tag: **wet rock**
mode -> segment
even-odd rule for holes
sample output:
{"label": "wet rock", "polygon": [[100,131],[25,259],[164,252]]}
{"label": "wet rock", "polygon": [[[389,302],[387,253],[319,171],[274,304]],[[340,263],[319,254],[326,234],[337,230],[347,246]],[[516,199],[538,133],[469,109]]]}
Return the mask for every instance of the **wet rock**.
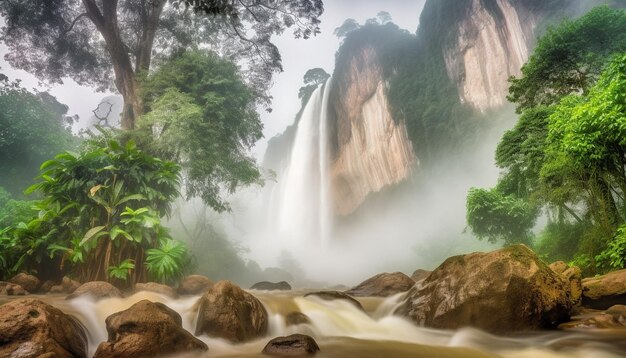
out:
{"label": "wet rock", "polygon": [[283,356],[292,356],[311,355],[321,350],[312,337],[300,334],[294,334],[286,337],[278,337],[270,340],[263,350],[263,354]]}
{"label": "wet rock", "polygon": [[122,297],[120,290],[115,287],[108,282],[100,281],[92,281],[81,285],[71,294],[66,299],[72,299],[81,296],[89,296],[97,300],[104,298],[113,297]]}
{"label": "wet rock", "polygon": [[315,292],[311,292],[304,295],[304,297],[313,296],[319,297],[321,299],[330,301],[335,300],[344,300],[350,302],[358,308],[364,310],[360,302],[355,299],[349,295],[345,293],[337,291],[319,291]]}
{"label": "wet rock", "polygon": [[581,304],[582,294],[582,274],[580,268],[576,267],[571,267],[562,261],[558,261],[549,265],[550,268],[564,278],[566,282],[569,282],[569,293],[571,302],[573,306],[577,306]]}
{"label": "wet rock", "polygon": [[107,317],[106,324],[109,339],[99,345],[93,358],[151,357],[191,352],[208,351],[207,345],[182,328],[182,320],[179,314],[162,303],[157,303],[146,300],[142,300],[125,310]]}
{"label": "wet rock", "polygon": [[263,336],[267,332],[268,326],[268,314],[259,300],[229,281],[219,281],[205,293],[199,301],[199,310],[195,335],[206,334],[213,337],[224,338],[235,343],[243,342]]}
{"label": "wet rock", "polygon": [[80,283],[65,276],[63,278],[61,283],[52,287],[51,288],[49,292],[52,293],[60,293],[71,294],[82,285]]}
{"label": "wet rock", "polygon": [[39,288],[39,292],[43,293],[47,293],[50,292],[51,288],[55,286],[56,284],[55,282],[51,280],[48,280],[41,284],[41,285]]}
{"label": "wet rock", "polygon": [[255,283],[251,288],[251,289],[260,290],[269,290],[267,291],[276,290],[291,290],[292,288],[288,282],[284,281],[277,282],[275,283],[267,281],[263,281],[261,282]]}
{"label": "wet rock", "polygon": [[302,324],[308,324],[311,322],[310,321],[309,317],[305,314],[301,312],[289,312],[285,317],[285,325],[290,326]]}
{"label": "wet rock", "polygon": [[386,297],[394,295],[398,293],[405,292],[411,289],[415,285],[415,281],[400,271],[393,273],[382,273],[372,277],[361,283],[355,287],[345,292],[351,296],[360,297],[366,297],[371,296]]}
{"label": "wet rock", "polygon": [[33,293],[37,292],[41,284],[40,280],[35,276],[23,273],[20,273],[15,276],[9,280],[9,282],[18,285],[22,287],[27,291]]}
{"label": "wet rock", "polygon": [[84,330],[77,320],[54,307],[36,299],[25,298],[12,301],[0,306],[0,357],[24,358],[30,357],[81,358],[87,356],[87,338]]}
{"label": "wet rock", "polygon": [[153,292],[164,295],[174,298],[178,297],[176,290],[166,285],[161,284],[153,282],[146,283],[136,283],[135,288],[136,292],[142,291],[146,291]]}
{"label": "wet rock", "polygon": [[530,249],[523,245],[515,245],[503,249],[487,253],[476,253],[451,257],[432,272],[422,285],[413,287],[395,313],[410,318],[417,324],[435,328],[454,329],[466,326],[476,327],[493,333],[504,334],[509,332],[542,328],[552,328],[569,319],[569,313],[572,307],[569,297],[569,283],[543,263]]}
{"label": "wet rock", "polygon": [[417,282],[421,281],[425,279],[430,275],[432,271],[429,271],[421,269],[418,269],[414,271],[411,277],[412,280],[416,282]]}
{"label": "wet rock", "polygon": [[567,330],[572,329],[578,330],[583,329],[626,329],[626,306],[622,305],[615,305],[604,311],[590,312],[578,316],[572,317],[572,321],[559,325],[559,328]]}
{"label": "wet rock", "polygon": [[20,296],[27,295],[30,293],[29,292],[25,290],[22,286],[8,282],[0,281],[0,294],[4,295],[13,296]]}
{"label": "wet rock", "polygon": [[622,304],[626,304],[626,269],[622,270],[616,271],[604,275],[591,278],[586,278],[582,280],[583,291],[582,296],[582,305],[596,309],[606,309],[614,305]]}
{"label": "wet rock", "polygon": [[182,295],[192,295],[203,294],[213,286],[213,282],[205,276],[201,275],[191,275],[184,278],[184,279],[180,284],[178,288],[178,293]]}

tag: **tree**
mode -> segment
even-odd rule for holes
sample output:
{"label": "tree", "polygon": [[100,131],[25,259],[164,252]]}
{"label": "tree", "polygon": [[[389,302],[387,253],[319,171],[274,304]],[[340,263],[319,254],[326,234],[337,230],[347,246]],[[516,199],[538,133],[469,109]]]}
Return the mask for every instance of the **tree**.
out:
{"label": "tree", "polygon": [[140,75],[149,73],[154,59],[167,58],[178,50],[208,45],[219,50],[234,61],[243,60],[252,71],[247,81],[262,95],[270,86],[272,73],[282,70],[280,55],[276,47],[270,42],[271,36],[282,33],[286,28],[295,27],[294,36],[306,38],[319,32],[319,17],[323,11],[322,0],[170,0],[80,0],[12,0],[0,2],[0,13],[7,23],[2,32],[2,39],[9,49],[5,57],[14,67],[26,70],[41,78],[53,83],[61,83],[63,78],[70,77],[80,84],[95,86],[100,89],[111,88],[113,83],[124,99],[122,126],[125,130],[134,128],[138,117],[143,114],[145,109],[140,96]]}
{"label": "tree", "polygon": [[72,135],[66,119],[67,106],[61,104],[52,96],[46,92],[35,94],[20,87],[19,83],[9,82],[5,76],[4,81],[0,81],[0,173],[0,185],[6,189],[15,197],[21,196],[24,189],[32,183],[38,172],[39,165],[50,157],[52,153],[73,148],[77,141]]}
{"label": "tree", "polygon": [[549,28],[546,34],[541,37],[531,57],[521,70],[522,74],[520,78],[511,77],[508,100],[517,104],[517,111],[519,112],[537,105],[548,105],[556,103],[566,95],[579,92],[586,93],[597,79],[611,55],[621,52],[626,51],[626,11],[619,9],[612,9],[607,6],[599,6],[577,20],[565,20],[557,26]]}
{"label": "tree", "polygon": [[359,28],[360,28],[360,26],[357,21],[351,18],[349,18],[344,21],[341,26],[337,27],[334,31],[335,35],[340,38],[344,37],[349,33]]}
{"label": "tree", "polygon": [[238,75],[236,66],[213,53],[200,51],[189,51],[178,56],[157,70],[143,82],[142,100],[150,111],[139,120],[139,129],[143,138],[143,146],[156,156],[179,163],[183,169],[184,187],[187,197],[200,197],[209,205],[217,211],[229,210],[229,206],[221,197],[222,188],[232,192],[239,186],[260,182],[261,176],[254,159],[247,152],[262,135],[262,124],[255,107],[255,95]]}
{"label": "tree", "polygon": [[318,86],[326,82],[330,76],[326,71],[321,68],[314,68],[309,70],[304,74],[303,80],[304,86],[299,89],[298,98],[302,99],[304,105],[314,90]]}

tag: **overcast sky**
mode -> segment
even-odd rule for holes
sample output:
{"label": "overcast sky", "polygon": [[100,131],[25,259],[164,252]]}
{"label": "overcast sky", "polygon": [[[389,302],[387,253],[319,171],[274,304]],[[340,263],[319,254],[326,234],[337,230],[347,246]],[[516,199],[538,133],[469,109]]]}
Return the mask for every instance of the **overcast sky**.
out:
{"label": "overcast sky", "polygon": [[[298,90],[302,84],[302,77],[309,68],[320,67],[329,73],[333,71],[335,53],[339,45],[339,40],[333,33],[334,29],[342,24],[345,19],[352,18],[363,24],[366,19],[374,17],[381,11],[390,12],[393,22],[413,33],[417,29],[420,12],[426,0],[326,0],[324,4],[325,10],[321,20],[321,34],[308,40],[294,39],[290,30],[286,31],[282,36],[275,38],[274,42],[278,47],[282,56],[284,72],[275,76],[271,94],[274,99],[272,105],[273,113],[262,113],[262,118],[265,125],[265,138],[258,143],[254,150],[256,156],[261,158],[265,150],[267,140],[284,130],[286,126],[292,123],[299,108]],[[70,106],[70,114],[79,114],[83,123],[92,115],[91,111],[96,108],[101,99],[108,94],[96,93],[92,89],[79,86],[71,80],[66,80],[63,85],[54,86],[49,90],[61,102]],[[21,79],[24,87],[31,89],[39,85],[37,79],[25,72],[13,69],[3,60],[7,49],[4,45],[0,45],[0,70],[12,79]]]}

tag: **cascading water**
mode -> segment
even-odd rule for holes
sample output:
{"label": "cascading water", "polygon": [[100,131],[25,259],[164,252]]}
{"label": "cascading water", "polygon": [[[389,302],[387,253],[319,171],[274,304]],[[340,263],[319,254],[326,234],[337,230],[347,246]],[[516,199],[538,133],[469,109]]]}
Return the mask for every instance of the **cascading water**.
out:
{"label": "cascading water", "polygon": [[273,189],[271,201],[270,220],[279,239],[285,243],[318,242],[323,248],[327,245],[330,237],[331,219],[329,182],[328,119],[328,109],[329,89],[332,78],[328,78],[325,84],[319,86],[312,94],[304,109],[296,130],[296,134],[288,161],[278,176],[278,183]]}

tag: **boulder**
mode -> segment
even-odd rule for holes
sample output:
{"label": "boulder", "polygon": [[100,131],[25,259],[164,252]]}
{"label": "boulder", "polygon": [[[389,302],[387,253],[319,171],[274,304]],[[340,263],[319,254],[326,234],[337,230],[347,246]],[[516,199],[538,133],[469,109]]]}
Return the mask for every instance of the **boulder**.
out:
{"label": "boulder", "polygon": [[269,290],[267,291],[276,290],[291,290],[292,288],[288,282],[284,281],[277,282],[275,283],[267,281],[263,281],[261,282],[255,283],[251,288],[251,289],[258,290]]}
{"label": "boulder", "polygon": [[268,326],[268,316],[267,312],[259,300],[229,281],[219,281],[199,299],[199,310],[195,335],[206,334],[213,337],[224,338],[235,343],[243,342],[263,336],[267,332]]}
{"label": "boulder", "polygon": [[15,276],[9,280],[9,282],[18,285],[22,287],[27,291],[31,293],[37,292],[41,284],[40,280],[35,276],[24,273],[20,273]]}
{"label": "boulder", "polygon": [[304,295],[304,297],[313,296],[319,297],[321,299],[330,301],[335,300],[343,300],[347,301],[351,303],[361,310],[364,310],[360,302],[355,299],[349,295],[345,293],[337,291],[318,291],[316,292],[311,292]]}
{"label": "boulder", "polygon": [[136,283],[135,288],[136,292],[142,291],[146,291],[153,292],[164,295],[174,298],[178,297],[176,290],[166,285],[161,284],[153,282],[146,283]]}
{"label": "boulder", "polygon": [[39,292],[44,293],[49,293],[50,291],[56,284],[55,282],[51,280],[48,280],[41,284],[41,285],[39,288]]}
{"label": "boulder", "polygon": [[570,299],[574,307],[580,305],[582,296],[582,274],[580,268],[576,267],[571,267],[562,261],[558,261],[549,265],[550,268],[564,278],[566,282],[569,282],[569,289]]}
{"label": "boulder", "polygon": [[311,322],[310,321],[309,317],[305,314],[301,312],[289,312],[285,317],[285,323],[287,326],[291,326],[301,324],[308,324]]}
{"label": "boulder", "polygon": [[422,284],[411,289],[395,313],[409,318],[419,325],[445,329],[455,329],[466,326],[476,327],[493,333],[502,334],[516,331],[555,327],[559,324],[568,320],[572,306],[569,296],[569,283],[543,263],[530,249],[523,245],[515,245],[488,253],[475,253],[451,257],[432,272]]}
{"label": "boulder", "polygon": [[416,282],[417,282],[421,281],[425,279],[430,275],[432,271],[429,271],[421,269],[418,269],[414,271],[411,277],[412,280]]}
{"label": "boulder", "polygon": [[94,299],[98,300],[103,298],[114,297],[122,297],[120,290],[115,287],[108,282],[100,281],[92,281],[81,285],[72,293],[66,299],[72,299],[81,296],[89,296]]}
{"label": "boulder", "polygon": [[626,306],[622,305],[615,305],[604,311],[594,312],[572,317],[572,321],[559,325],[559,328],[567,330],[572,329],[578,330],[583,329],[626,329]]}
{"label": "boulder", "polygon": [[27,295],[30,293],[29,292],[25,290],[22,286],[8,282],[0,281],[0,294],[4,295],[13,296],[20,296]]}
{"label": "boulder", "polygon": [[205,276],[201,275],[191,275],[186,277],[185,277],[178,287],[178,293],[182,295],[192,295],[203,294],[213,286],[213,282]]}
{"label": "boulder", "polygon": [[360,297],[375,296],[382,297],[386,297],[394,295],[398,293],[405,292],[411,289],[415,285],[415,281],[400,271],[393,273],[382,273],[372,277],[361,283],[355,287],[345,292],[351,296]]}
{"label": "boulder", "polygon": [[84,330],[77,320],[54,307],[36,299],[24,298],[22,299],[14,300],[0,306],[0,357],[45,357],[68,358],[81,358],[87,356],[87,337]]}
{"label": "boulder", "polygon": [[622,304],[626,304],[626,269],[615,271],[604,275],[591,278],[586,278],[582,280],[583,293],[582,294],[582,304],[588,307],[601,310],[606,309],[614,305]]}
{"label": "boulder", "polygon": [[294,334],[289,336],[275,338],[269,341],[262,351],[263,354],[283,356],[294,356],[311,355],[321,350],[312,337],[301,334]]}
{"label": "boulder", "polygon": [[108,341],[100,343],[93,358],[153,357],[157,356],[178,354],[188,352],[208,351],[207,345],[182,328],[182,320],[180,315],[162,303],[156,303],[146,300],[141,300],[126,310],[113,314],[106,318],[106,325],[108,336]]}

